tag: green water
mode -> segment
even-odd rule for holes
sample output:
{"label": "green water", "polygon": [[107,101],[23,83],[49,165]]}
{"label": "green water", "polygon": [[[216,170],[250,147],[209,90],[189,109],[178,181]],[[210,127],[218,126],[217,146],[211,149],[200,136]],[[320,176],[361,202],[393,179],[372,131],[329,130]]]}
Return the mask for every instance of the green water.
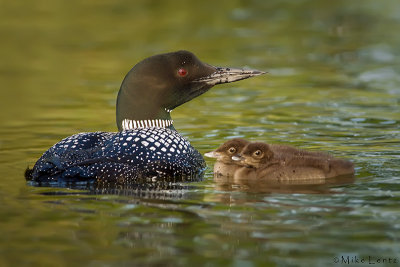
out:
{"label": "green water", "polygon": [[[347,260],[365,259],[365,263],[350,262],[354,267],[377,263],[373,266],[398,266],[400,261],[400,109],[400,4],[396,1],[120,1],[0,1],[0,124],[0,266],[245,266],[348,265]],[[207,160],[209,167],[204,180],[186,189],[138,195],[125,190],[105,195],[67,189],[28,187],[23,176],[25,168],[32,165],[45,150],[64,137],[83,131],[115,131],[115,97],[124,75],[138,61],[148,56],[178,49],[189,49],[205,62],[218,66],[247,67],[268,71],[268,75],[217,87],[172,112],[176,127],[203,154],[232,137],[294,145],[301,148],[329,152],[336,156],[352,160],[356,167],[356,179],[322,184],[283,185],[270,187],[255,185],[233,185],[223,181],[214,181],[211,170],[214,161]]]}

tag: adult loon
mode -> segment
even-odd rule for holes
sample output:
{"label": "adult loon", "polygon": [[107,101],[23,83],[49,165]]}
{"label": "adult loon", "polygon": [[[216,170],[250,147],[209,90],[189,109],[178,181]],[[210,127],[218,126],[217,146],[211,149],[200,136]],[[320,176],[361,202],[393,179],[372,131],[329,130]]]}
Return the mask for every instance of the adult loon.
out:
{"label": "adult loon", "polygon": [[66,182],[87,181],[104,181],[122,184],[128,184],[162,180],[183,181],[200,180],[206,166],[204,160],[198,151],[174,129],[170,113],[175,108],[206,92],[214,85],[233,82],[259,75],[264,74],[262,71],[215,67],[200,61],[193,53],[186,51],[178,51],[153,56],[145,59],[135,65],[128,73],[122,83],[118,94],[116,108],[116,119],[119,132],[114,133],[106,132],[81,133],[65,138],[46,151],[35,164],[32,170],[26,170],[26,179],[33,181],[37,185],[46,185],[50,183],[55,183],[59,186],[64,186]]}

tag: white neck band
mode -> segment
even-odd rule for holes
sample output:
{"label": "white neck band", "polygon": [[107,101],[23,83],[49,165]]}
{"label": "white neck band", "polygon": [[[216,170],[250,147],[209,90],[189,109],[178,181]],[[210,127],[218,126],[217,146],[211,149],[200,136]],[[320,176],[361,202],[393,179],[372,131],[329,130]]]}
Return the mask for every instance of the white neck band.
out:
{"label": "white neck band", "polygon": [[160,119],[150,120],[134,120],[124,119],[122,122],[122,129],[125,130],[141,128],[147,128],[154,127],[165,128],[170,126],[173,124],[173,120],[164,120]]}

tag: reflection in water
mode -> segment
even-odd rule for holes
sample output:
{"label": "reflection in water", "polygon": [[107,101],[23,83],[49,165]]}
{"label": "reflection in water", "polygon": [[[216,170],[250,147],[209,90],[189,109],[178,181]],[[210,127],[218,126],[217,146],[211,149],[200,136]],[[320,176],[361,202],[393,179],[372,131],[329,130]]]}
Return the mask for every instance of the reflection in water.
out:
{"label": "reflection in water", "polygon": [[[39,187],[51,187],[55,189],[54,191],[46,191],[40,194],[49,195],[72,195],[76,194],[83,195],[112,195],[125,196],[148,199],[179,199],[184,198],[184,193],[196,188],[196,186],[182,183],[170,182],[163,181],[159,182],[154,182],[131,184],[108,183],[103,181],[88,182],[74,182],[64,183],[62,187],[57,183],[42,183]],[[85,190],[83,191],[60,191],[60,188],[66,188],[76,190]],[[29,185],[34,186],[39,186],[34,182],[28,182]]]}
{"label": "reflection in water", "polygon": [[106,195],[110,194],[115,195],[149,199],[181,199],[185,197],[185,193],[196,188],[195,186],[176,183],[170,182],[152,182],[154,183],[139,184],[121,185],[117,185],[113,183],[98,183],[93,185],[89,190],[89,194],[102,195]]}
{"label": "reflection in water", "polygon": [[216,189],[224,191],[242,191],[256,193],[287,193],[319,194],[334,193],[329,187],[340,185],[349,184],[355,181],[354,175],[339,176],[337,177],[326,179],[303,179],[299,180],[293,179],[287,180],[257,179],[253,177],[237,176],[226,176],[215,174],[214,176],[214,180],[216,184]]}

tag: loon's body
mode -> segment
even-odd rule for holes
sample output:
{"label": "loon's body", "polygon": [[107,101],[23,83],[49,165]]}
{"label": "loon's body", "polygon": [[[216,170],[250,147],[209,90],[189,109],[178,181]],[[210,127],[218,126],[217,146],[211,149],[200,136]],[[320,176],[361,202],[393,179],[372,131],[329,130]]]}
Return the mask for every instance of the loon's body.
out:
{"label": "loon's body", "polygon": [[45,152],[32,169],[26,173],[27,179],[43,184],[54,182],[58,183],[95,180],[128,184],[132,183],[163,180],[172,178],[176,181],[200,180],[206,165],[200,153],[184,138],[174,129],[170,113],[174,108],[202,94],[217,84],[232,82],[263,74],[259,71],[216,67],[203,63],[187,50],[157,55],[146,59],[135,65],[127,75],[122,83],[117,100],[117,125],[120,132],[113,133],[105,132],[81,133],[65,138]]}
{"label": "loon's body", "polygon": [[183,180],[189,181],[198,179],[205,167],[205,163],[199,152],[192,147],[189,142],[173,130],[154,127],[140,129],[128,130],[116,133],[101,132],[87,133],[80,133],[66,138],[56,144],[43,154],[36,164],[33,170],[33,177],[38,177],[37,181],[53,181],[62,182],[74,180],[79,181],[95,178],[99,181],[120,183],[125,184],[133,182],[145,182],[154,177],[168,179],[179,177]]}

